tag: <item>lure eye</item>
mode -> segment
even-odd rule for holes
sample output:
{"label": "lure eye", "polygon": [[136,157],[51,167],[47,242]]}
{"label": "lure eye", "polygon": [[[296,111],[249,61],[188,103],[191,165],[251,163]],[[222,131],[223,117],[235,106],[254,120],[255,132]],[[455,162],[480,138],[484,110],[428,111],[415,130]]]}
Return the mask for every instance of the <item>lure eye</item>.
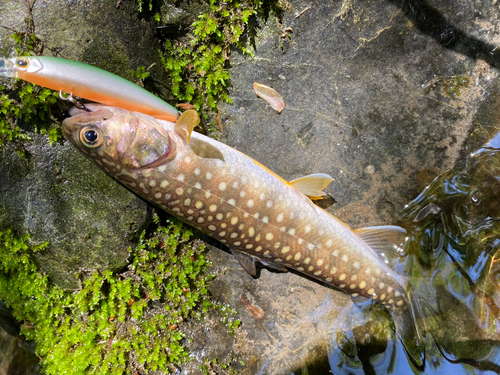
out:
{"label": "lure eye", "polygon": [[99,132],[95,129],[90,127],[86,127],[81,130],[80,135],[81,142],[85,145],[92,148],[97,147],[102,143],[102,137],[101,137]]}
{"label": "lure eye", "polygon": [[24,70],[28,68],[29,64],[29,59],[25,57],[21,57],[17,59],[16,59],[15,63],[18,68]]}

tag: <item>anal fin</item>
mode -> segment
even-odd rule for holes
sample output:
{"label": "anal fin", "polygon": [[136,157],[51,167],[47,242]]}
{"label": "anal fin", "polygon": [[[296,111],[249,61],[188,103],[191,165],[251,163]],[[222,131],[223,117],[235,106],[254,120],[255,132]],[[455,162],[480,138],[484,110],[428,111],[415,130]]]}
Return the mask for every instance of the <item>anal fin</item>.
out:
{"label": "anal fin", "polygon": [[367,246],[382,257],[386,256],[391,259],[394,258],[398,250],[402,248],[406,239],[407,231],[399,226],[386,225],[388,226],[380,226],[355,229],[354,231]]}

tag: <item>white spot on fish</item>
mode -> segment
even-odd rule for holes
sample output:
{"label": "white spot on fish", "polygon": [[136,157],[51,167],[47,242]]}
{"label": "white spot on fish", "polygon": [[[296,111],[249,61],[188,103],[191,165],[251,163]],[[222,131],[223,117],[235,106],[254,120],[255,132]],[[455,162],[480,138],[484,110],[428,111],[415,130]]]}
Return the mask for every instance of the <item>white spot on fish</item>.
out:
{"label": "white spot on fish", "polygon": [[339,250],[334,250],[332,254],[333,256],[338,257],[339,253]]}
{"label": "white spot on fish", "polygon": [[230,238],[234,238],[238,237],[238,233],[237,232],[233,232],[232,234],[231,232]]}
{"label": "white spot on fish", "polygon": [[209,180],[212,178],[212,174],[209,172],[207,172],[206,175],[206,179]]}
{"label": "white spot on fish", "polygon": [[352,275],[351,277],[351,281],[355,281],[357,279],[357,275]]}
{"label": "white spot on fish", "polygon": [[224,191],[226,189],[227,185],[225,182],[221,182],[218,187],[218,188],[220,191]]}
{"label": "white spot on fish", "polygon": [[326,242],[326,246],[328,247],[332,246],[333,242],[333,241],[334,240],[330,239]]}
{"label": "white spot on fish", "polygon": [[184,201],[184,205],[186,206],[189,206],[191,202],[191,200],[192,199],[188,198]]}
{"label": "white spot on fish", "polygon": [[277,249],[281,246],[281,243],[279,242],[277,242],[274,244],[274,248]]}
{"label": "white spot on fish", "polygon": [[210,205],[209,210],[209,211],[214,212],[217,210],[217,205],[213,204],[214,205]]}
{"label": "white spot on fish", "polygon": [[234,216],[231,220],[231,224],[234,225],[236,225],[239,219],[237,218],[239,217]]}
{"label": "white spot on fish", "polygon": [[163,180],[160,184],[160,185],[162,188],[166,188],[169,184],[170,183],[166,180]]}
{"label": "white spot on fish", "polygon": [[216,216],[217,221],[218,220],[222,220],[223,218],[223,214],[222,213],[218,213]]}
{"label": "white spot on fish", "polygon": [[197,209],[201,209],[203,207],[203,203],[201,201],[197,201],[195,204],[195,206]]}
{"label": "white spot on fish", "polygon": [[203,223],[205,221],[203,217],[199,217],[197,220],[198,223]]}
{"label": "white spot on fish", "polygon": [[217,234],[221,237],[224,237],[226,234],[226,232],[224,231],[222,231]]}
{"label": "white spot on fish", "polygon": [[291,235],[295,235],[296,231],[295,228],[292,228],[287,232]]}
{"label": "white spot on fish", "polygon": [[311,231],[311,225],[307,224],[304,229],[305,232],[308,233]]}
{"label": "white spot on fish", "polygon": [[342,281],[346,279],[347,275],[343,273],[338,277],[340,278],[338,279]]}
{"label": "white spot on fish", "polygon": [[337,270],[337,268],[336,267],[332,267],[332,269],[330,271],[331,274],[335,274]]}
{"label": "white spot on fish", "polygon": [[276,217],[277,222],[281,222],[283,219],[283,215],[281,212],[279,215],[278,213],[277,219]]}
{"label": "white spot on fish", "polygon": [[198,174],[199,176],[201,172],[199,168],[197,168],[194,170],[194,174],[198,176]]}
{"label": "white spot on fish", "polygon": [[360,263],[357,261],[356,260],[353,264],[353,268],[354,267],[359,269],[360,267]]}
{"label": "white spot on fish", "polygon": [[266,216],[265,215],[262,219],[263,222],[267,224],[269,222],[269,218]]}
{"label": "white spot on fish", "polygon": [[160,199],[162,195],[161,193],[156,193],[155,196],[156,199]]}
{"label": "white spot on fish", "polygon": [[262,246],[258,246],[255,248],[255,252],[260,252],[262,250]]}
{"label": "white spot on fish", "polygon": [[322,274],[322,272],[323,271],[319,270],[313,273],[315,274],[313,275],[318,276]]}
{"label": "white spot on fish", "polygon": [[239,184],[237,181],[235,181],[232,186],[234,187],[232,188],[236,188],[234,189],[238,188]]}
{"label": "white spot on fish", "polygon": [[370,295],[373,295],[375,291],[373,290],[375,289],[371,288],[366,292]]}
{"label": "white spot on fish", "polygon": [[253,237],[255,235],[255,231],[253,227],[249,227],[248,232],[250,237]]}
{"label": "white spot on fish", "polygon": [[268,208],[271,208],[273,204],[274,203],[270,200],[268,200],[266,204],[267,209]]}
{"label": "white spot on fish", "polygon": [[309,250],[314,250],[314,245],[309,243],[308,245],[307,245]]}
{"label": "white spot on fish", "polygon": [[265,198],[265,194],[260,194],[259,198],[261,199],[259,200],[264,200]]}
{"label": "white spot on fish", "polygon": [[288,253],[290,250],[290,246],[285,246],[281,249],[281,253],[284,254]]}
{"label": "white spot on fish", "polygon": [[186,179],[185,178],[184,174],[179,174],[181,175],[177,176],[177,180],[178,180],[182,182]]}
{"label": "white spot on fish", "polygon": [[319,259],[316,263],[317,266],[320,267],[324,264],[324,259]]}
{"label": "white spot on fish", "polygon": [[345,254],[344,254],[341,259],[343,260],[341,261],[348,262],[348,256]]}
{"label": "white spot on fish", "polygon": [[364,289],[366,287],[366,283],[365,281],[361,281],[359,284],[359,287],[360,289]]}
{"label": "white spot on fish", "polygon": [[149,182],[149,186],[151,187],[155,187],[156,185],[156,181],[154,180],[150,180]]}
{"label": "white spot on fish", "polygon": [[268,232],[265,236],[266,240],[270,241],[274,238],[274,234],[270,232]]}
{"label": "white spot on fish", "polygon": [[243,191],[240,191],[240,195],[239,193],[240,197],[244,198],[243,197],[246,195],[245,191],[241,190]]}
{"label": "white spot on fish", "polygon": [[298,244],[301,244],[305,241],[301,238],[300,238],[297,240]]}
{"label": "white spot on fish", "polygon": [[191,162],[191,158],[188,156],[186,156],[184,160],[185,160],[186,163],[190,163]]}
{"label": "white spot on fish", "polygon": [[235,199],[231,198],[226,202],[229,204],[233,206],[237,205],[236,204],[236,203]]}
{"label": "white spot on fish", "polygon": [[195,188],[200,189],[201,189],[202,185],[200,184],[202,183],[196,182],[194,186]]}
{"label": "white spot on fish", "polygon": [[176,194],[178,195],[182,195],[184,193],[184,189],[180,187],[176,189]]}
{"label": "white spot on fish", "polygon": [[380,282],[379,285],[379,289],[383,289],[385,285],[383,282]]}
{"label": "white spot on fish", "polygon": [[300,252],[297,252],[294,257],[294,261],[295,260],[297,261],[301,259],[302,255]]}
{"label": "white spot on fish", "polygon": [[216,226],[212,225],[209,225],[208,228],[209,230],[214,231],[217,229]]}
{"label": "white spot on fish", "polygon": [[253,244],[248,244],[244,247],[247,249],[252,249],[253,248]]}
{"label": "white spot on fish", "polygon": [[247,201],[247,205],[249,208],[253,207],[254,204],[254,200],[251,199]]}

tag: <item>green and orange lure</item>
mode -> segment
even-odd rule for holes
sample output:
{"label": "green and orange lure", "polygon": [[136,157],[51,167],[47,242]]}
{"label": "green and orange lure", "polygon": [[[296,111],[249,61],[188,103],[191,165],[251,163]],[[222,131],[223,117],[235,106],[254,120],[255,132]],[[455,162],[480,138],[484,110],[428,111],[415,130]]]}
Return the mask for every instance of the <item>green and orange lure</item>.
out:
{"label": "green and orange lure", "polygon": [[54,90],[63,91],[88,100],[107,105],[147,114],[159,119],[175,122],[178,116],[178,111],[173,107],[148,91],[133,83],[116,75],[96,67],[83,63],[54,57],[28,56],[9,58],[0,58],[0,76],[18,78]]}

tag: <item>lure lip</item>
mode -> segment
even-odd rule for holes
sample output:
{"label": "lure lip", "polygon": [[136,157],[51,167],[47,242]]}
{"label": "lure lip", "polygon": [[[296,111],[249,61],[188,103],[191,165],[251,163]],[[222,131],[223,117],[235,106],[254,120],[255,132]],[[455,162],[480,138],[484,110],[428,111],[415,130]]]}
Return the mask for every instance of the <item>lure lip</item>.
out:
{"label": "lure lip", "polygon": [[15,68],[14,59],[4,58],[0,58],[0,76],[7,77],[16,77],[17,73]]}

